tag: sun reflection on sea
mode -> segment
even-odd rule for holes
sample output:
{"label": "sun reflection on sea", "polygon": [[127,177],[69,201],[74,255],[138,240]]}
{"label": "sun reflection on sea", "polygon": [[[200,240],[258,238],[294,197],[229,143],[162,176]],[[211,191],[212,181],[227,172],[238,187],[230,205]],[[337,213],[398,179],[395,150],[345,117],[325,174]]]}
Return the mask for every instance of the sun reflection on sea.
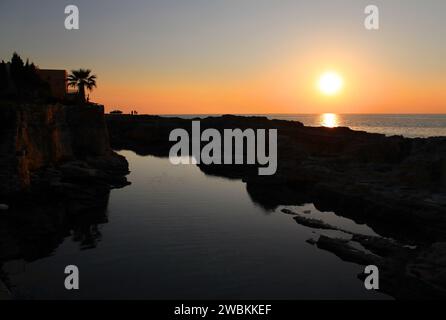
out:
{"label": "sun reflection on sea", "polygon": [[332,128],[337,127],[339,124],[338,117],[336,114],[330,113],[324,113],[326,114],[322,114],[320,120],[320,125],[325,127]]}

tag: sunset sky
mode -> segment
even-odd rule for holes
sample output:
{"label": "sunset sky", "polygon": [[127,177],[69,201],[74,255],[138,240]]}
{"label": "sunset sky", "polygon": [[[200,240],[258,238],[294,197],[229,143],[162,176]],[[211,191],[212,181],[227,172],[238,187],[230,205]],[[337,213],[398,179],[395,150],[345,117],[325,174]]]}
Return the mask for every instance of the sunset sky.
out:
{"label": "sunset sky", "polygon": [[[105,104],[108,110],[119,108],[124,111],[137,110],[141,113],[159,114],[282,113],[446,113],[446,0],[324,0],[301,1],[297,0],[94,0],[55,1],[0,0],[0,58],[7,60],[15,50],[24,58],[29,58],[43,68],[71,69],[76,68],[91,68],[98,77],[98,87],[91,95],[92,100]],[[318,88],[318,78],[327,71],[334,71],[342,77],[343,87],[336,95],[324,95]],[[364,27],[364,7],[375,3],[380,9],[380,31],[367,31]],[[64,7],[69,4],[76,4],[80,11],[80,31],[67,31],[64,27]]]}

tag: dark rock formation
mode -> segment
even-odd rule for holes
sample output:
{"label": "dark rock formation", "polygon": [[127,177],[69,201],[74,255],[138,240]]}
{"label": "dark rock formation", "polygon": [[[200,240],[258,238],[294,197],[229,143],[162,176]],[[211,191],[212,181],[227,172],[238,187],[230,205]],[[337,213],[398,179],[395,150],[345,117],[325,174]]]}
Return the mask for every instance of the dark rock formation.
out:
{"label": "dark rock formation", "polygon": [[0,107],[0,199],[12,197],[25,191],[33,191],[38,187],[50,187],[61,181],[73,183],[73,179],[88,184],[95,182],[99,182],[113,186],[117,186],[126,184],[125,176],[128,172],[128,165],[125,159],[112,151],[104,118],[103,107],[94,105],[80,106],[48,105],[27,105],[5,104]]}
{"label": "dark rock formation", "polygon": [[317,246],[322,249],[332,252],[345,261],[357,263],[363,265],[381,265],[381,259],[378,257],[372,254],[364,252],[354,247],[349,244],[350,240],[331,238],[321,235],[317,242]]}
{"label": "dark rock formation", "polygon": [[[375,237],[360,236],[360,239],[354,237],[351,241],[331,238],[322,235],[316,243],[318,248],[332,252],[343,260],[364,265],[375,265],[379,268],[380,274],[380,290],[393,296],[399,299],[419,299],[446,298],[446,280],[445,275],[446,265],[444,262],[446,255],[446,243],[435,243],[429,246],[411,249],[386,239]],[[356,248],[351,244],[356,241],[371,252],[366,252]],[[359,278],[363,279],[365,275],[360,273]],[[391,250],[393,254],[382,254]]]}
{"label": "dark rock formation", "polygon": [[[264,117],[221,116],[201,119],[201,129],[214,128],[218,130],[237,128],[243,129],[252,128],[278,129],[278,170],[274,176],[258,176],[256,167],[247,165],[199,165],[200,169],[205,173],[243,180],[252,199],[266,208],[273,209],[279,205],[296,205],[311,202],[323,211],[334,211],[359,223],[366,223],[378,233],[397,239],[429,243],[446,239],[446,138],[410,139],[399,136],[387,137],[383,135],[355,131],[345,128],[306,127],[297,122],[268,119]],[[140,154],[148,154],[167,157],[173,143],[169,143],[169,133],[178,127],[191,131],[191,119],[167,118],[155,116],[139,116],[109,115],[107,119],[112,146],[117,149],[130,149]]]}
{"label": "dark rock formation", "polygon": [[322,220],[304,217],[295,213],[294,213],[290,210],[286,209],[282,209],[282,212],[286,214],[294,215],[294,219],[298,224],[315,229],[334,230],[339,230],[339,229],[328,224],[322,221]]}
{"label": "dark rock formation", "polygon": [[[300,205],[312,202],[319,211],[330,211],[353,220],[359,224],[366,224],[383,237],[375,237],[360,235],[329,225],[323,221],[302,216],[285,209],[284,213],[292,215],[297,223],[315,230],[334,230],[346,233],[352,239],[335,239],[321,235],[318,240],[310,238],[307,242],[335,254],[343,260],[364,265],[375,264],[380,268],[381,280],[381,290],[398,298],[436,298],[445,297],[446,287],[446,266],[444,262],[446,255],[446,138],[410,139],[399,136],[387,137],[383,135],[354,131],[347,128],[326,128],[306,127],[296,122],[271,120],[261,117],[246,117],[224,116],[201,119],[201,129],[214,128],[218,130],[238,128],[242,129],[253,128],[278,129],[278,170],[274,176],[258,176],[256,167],[244,165],[198,165],[204,173],[235,179],[242,179],[252,200],[268,209],[274,209],[280,205]],[[129,149],[144,155],[148,154],[167,157],[170,149],[169,134],[173,129],[182,128],[190,132],[191,120],[150,116],[134,116],[112,115],[107,117],[112,146],[118,149]]]}
{"label": "dark rock formation", "polygon": [[[107,222],[106,212],[110,189],[127,185],[128,164],[125,158],[112,151],[110,144],[102,106],[92,105],[77,106],[53,105],[20,105],[16,103],[1,103],[0,111],[0,268],[3,261],[15,259],[24,259],[30,261],[50,255],[64,239],[71,234],[84,250],[94,246],[101,236],[97,225]],[[1,280],[7,280],[7,276],[0,273]]]}
{"label": "dark rock formation", "polygon": [[[315,245],[320,249],[331,252],[343,260],[365,266],[374,265],[378,267],[379,275],[380,291],[399,299],[421,299],[446,298],[446,279],[444,275],[446,271],[445,256],[446,245],[444,242],[428,245],[410,246],[394,240],[377,236],[362,235],[330,225],[318,220],[303,217],[292,211],[285,209],[286,214],[294,213],[296,222],[303,226],[315,229],[335,230],[348,234],[350,238],[338,238],[321,234],[316,238],[308,239],[307,243]],[[361,273],[357,277],[364,281],[366,275]]]}
{"label": "dark rock formation", "polygon": [[[19,243],[27,242],[20,238],[22,235],[25,239],[51,235],[57,230],[57,226],[77,217],[103,210],[107,206],[110,189],[127,185],[128,164],[125,158],[112,151],[105,122],[103,107],[95,105],[76,106],[52,105],[19,105],[15,103],[3,103],[0,108],[0,203],[7,205],[1,216],[0,244],[9,243],[5,239],[20,239]],[[0,260],[9,255],[4,253],[14,247],[5,245],[0,248]],[[9,230],[16,230],[12,235],[7,235]]]}

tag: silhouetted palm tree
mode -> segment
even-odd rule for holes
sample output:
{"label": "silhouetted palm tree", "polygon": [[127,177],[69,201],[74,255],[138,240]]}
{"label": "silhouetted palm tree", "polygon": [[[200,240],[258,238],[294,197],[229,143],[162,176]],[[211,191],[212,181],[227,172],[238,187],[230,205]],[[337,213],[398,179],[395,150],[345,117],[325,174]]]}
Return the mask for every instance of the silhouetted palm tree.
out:
{"label": "silhouetted palm tree", "polygon": [[72,70],[71,74],[68,77],[68,85],[72,87],[77,87],[78,89],[79,99],[83,102],[85,102],[85,89],[89,90],[89,91],[93,90],[96,86],[96,79],[97,79],[96,75],[91,75],[91,70],[87,69],[81,69],[77,70]]}

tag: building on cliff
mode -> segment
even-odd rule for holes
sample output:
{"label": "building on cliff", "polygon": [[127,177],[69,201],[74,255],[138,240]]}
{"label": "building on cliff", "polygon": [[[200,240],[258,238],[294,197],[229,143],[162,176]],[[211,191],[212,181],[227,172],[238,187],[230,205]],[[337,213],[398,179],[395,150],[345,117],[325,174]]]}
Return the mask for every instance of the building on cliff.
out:
{"label": "building on cliff", "polygon": [[23,99],[31,101],[38,99],[43,99],[54,98],[60,100],[75,100],[76,92],[68,90],[68,75],[66,70],[60,69],[40,69],[35,64],[28,61],[24,62],[18,54],[15,52],[10,61],[0,61],[0,98],[13,99]]}

